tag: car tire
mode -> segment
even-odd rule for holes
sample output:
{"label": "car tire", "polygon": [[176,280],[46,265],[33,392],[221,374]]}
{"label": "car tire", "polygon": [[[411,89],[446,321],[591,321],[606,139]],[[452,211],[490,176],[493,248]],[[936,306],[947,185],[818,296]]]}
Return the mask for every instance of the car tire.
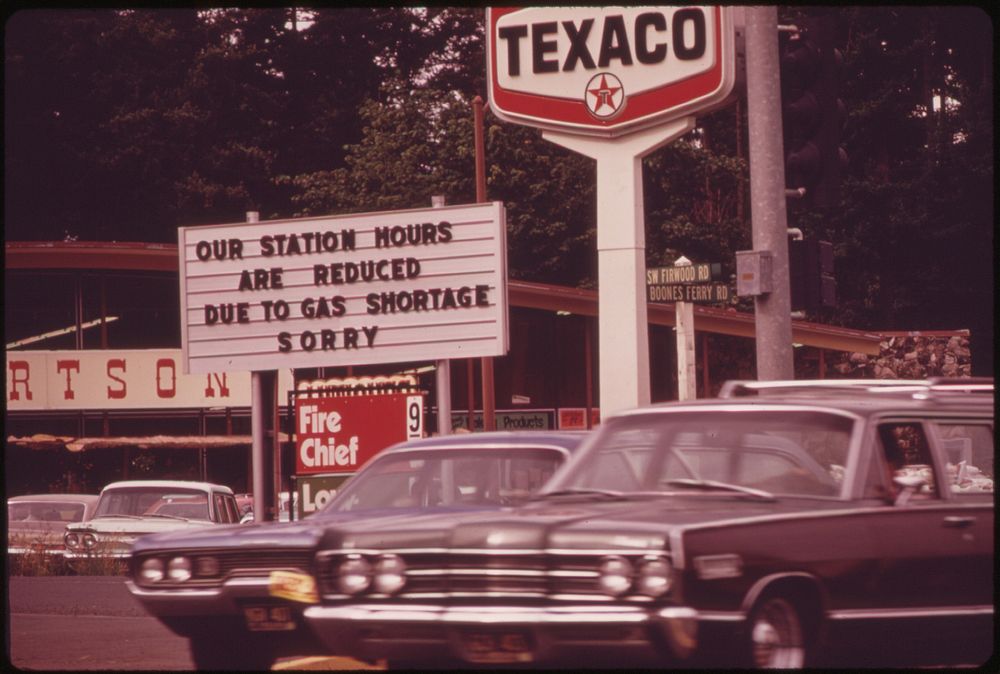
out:
{"label": "car tire", "polygon": [[801,612],[794,600],[782,594],[768,594],[758,600],[750,612],[747,620],[744,641],[744,664],[748,667],[758,669],[773,669],[804,668],[809,662],[808,636]]}
{"label": "car tire", "polygon": [[274,651],[265,644],[255,644],[246,634],[238,636],[234,633],[219,633],[215,634],[203,634],[189,638],[190,655],[195,668],[199,670],[230,671],[255,671],[270,670],[277,658]]}

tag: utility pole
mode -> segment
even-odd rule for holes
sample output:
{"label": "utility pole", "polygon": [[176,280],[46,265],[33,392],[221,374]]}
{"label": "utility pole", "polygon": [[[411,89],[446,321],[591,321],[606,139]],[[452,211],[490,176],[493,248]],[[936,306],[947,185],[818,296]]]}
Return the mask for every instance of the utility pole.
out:
{"label": "utility pole", "polygon": [[792,338],[784,158],[782,132],[780,73],[777,31],[777,8],[773,6],[751,6],[746,8],[746,58],[752,235],[754,253],[769,252],[771,260],[770,291],[755,296],[757,378],[761,380],[794,379]]}

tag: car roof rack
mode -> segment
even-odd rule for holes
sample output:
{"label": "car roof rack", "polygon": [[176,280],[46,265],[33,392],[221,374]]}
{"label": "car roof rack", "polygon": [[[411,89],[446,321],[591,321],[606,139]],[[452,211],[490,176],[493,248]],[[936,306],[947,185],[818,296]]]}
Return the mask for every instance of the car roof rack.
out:
{"label": "car roof rack", "polygon": [[780,394],[812,391],[835,392],[855,392],[862,391],[874,393],[897,394],[902,393],[921,398],[936,397],[940,394],[992,394],[994,390],[994,381],[992,377],[978,377],[956,378],[934,377],[924,380],[856,379],[778,380],[766,381],[744,380],[732,380],[725,383],[720,390],[718,398],[744,397],[771,393]]}

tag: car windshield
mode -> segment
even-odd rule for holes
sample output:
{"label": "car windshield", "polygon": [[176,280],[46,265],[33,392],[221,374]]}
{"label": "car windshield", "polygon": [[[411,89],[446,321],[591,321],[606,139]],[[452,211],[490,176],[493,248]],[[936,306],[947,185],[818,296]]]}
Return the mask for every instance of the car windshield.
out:
{"label": "car windshield", "polygon": [[206,520],[210,520],[207,493],[197,490],[163,486],[165,487],[126,487],[107,490],[102,494],[95,513],[94,518],[114,516],[153,516],[157,515]]}
{"label": "car windshield", "polygon": [[69,523],[82,521],[85,513],[85,507],[83,503],[63,502],[8,502],[8,522],[62,522]]}
{"label": "car windshield", "polygon": [[838,496],[845,469],[853,421],[846,417],[818,412],[743,410],[714,411],[708,412],[683,412],[625,416],[608,424],[572,468],[551,485],[551,490],[594,489],[612,490],[626,494],[632,492],[725,492],[744,497],[753,495],[753,490],[765,493],[756,495]]}
{"label": "car windshield", "polygon": [[561,462],[562,454],[554,450],[539,448],[482,448],[469,450],[455,449],[391,453],[379,458],[346,483],[338,495],[320,512],[320,516],[372,508],[412,508],[516,505],[525,501],[545,483]]}

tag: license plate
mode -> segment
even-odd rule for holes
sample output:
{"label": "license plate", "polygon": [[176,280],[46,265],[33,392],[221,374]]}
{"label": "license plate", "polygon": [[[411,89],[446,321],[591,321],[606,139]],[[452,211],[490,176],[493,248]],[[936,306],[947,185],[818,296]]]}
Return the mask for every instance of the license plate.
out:
{"label": "license plate", "polygon": [[296,629],[296,625],[291,607],[278,605],[270,606],[253,606],[243,607],[248,631],[290,631]]}
{"label": "license plate", "polygon": [[315,581],[311,575],[296,572],[275,570],[271,572],[269,578],[269,595],[280,598],[303,603],[318,603],[319,599]]}
{"label": "license plate", "polygon": [[524,632],[514,631],[481,632],[477,631],[463,633],[463,639],[468,660],[472,662],[497,664],[506,663],[521,663],[533,661],[533,647],[530,635]]}

